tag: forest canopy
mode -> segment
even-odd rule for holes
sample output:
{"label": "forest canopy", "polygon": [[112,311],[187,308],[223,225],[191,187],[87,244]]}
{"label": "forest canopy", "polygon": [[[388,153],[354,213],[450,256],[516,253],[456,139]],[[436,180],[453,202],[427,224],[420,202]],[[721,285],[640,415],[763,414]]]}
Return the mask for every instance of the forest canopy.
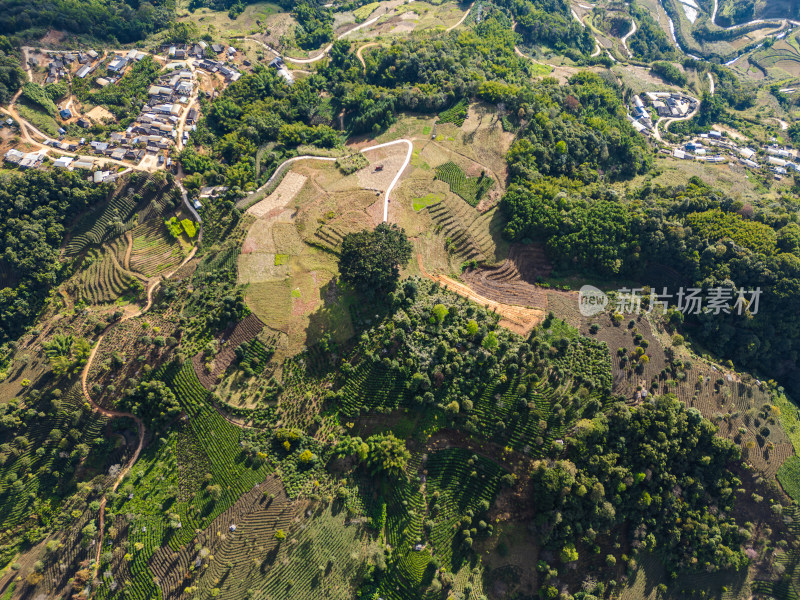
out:
{"label": "forest canopy", "polygon": [[6,34],[29,35],[40,35],[53,28],[108,41],[116,40],[122,43],[128,43],[144,39],[148,35],[166,27],[172,19],[175,7],[174,0],[153,0],[149,2],[109,0],[0,0],[0,30]]}

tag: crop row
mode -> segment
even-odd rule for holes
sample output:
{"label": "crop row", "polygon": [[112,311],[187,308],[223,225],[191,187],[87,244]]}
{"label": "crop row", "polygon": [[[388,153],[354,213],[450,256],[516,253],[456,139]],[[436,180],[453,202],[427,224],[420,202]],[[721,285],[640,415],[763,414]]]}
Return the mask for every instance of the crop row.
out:
{"label": "crop row", "polygon": [[474,207],[478,205],[486,192],[491,188],[494,183],[492,179],[482,173],[480,177],[467,177],[462,169],[452,162],[448,162],[435,168],[436,178],[448,184],[451,191],[460,197],[470,205]]}
{"label": "crop row", "polygon": [[89,258],[93,260],[92,264],[82,272],[75,280],[76,288],[76,295],[78,300],[91,304],[100,304],[112,302],[129,291],[137,287],[138,281],[132,273],[127,272],[114,262],[111,249],[89,251]]}
{"label": "crop row", "polygon": [[437,123],[443,124],[448,123],[452,123],[459,127],[462,126],[467,117],[468,104],[466,100],[462,99],[456,104],[450,108],[440,113],[438,117]]}
{"label": "crop row", "polygon": [[66,254],[74,256],[89,246],[100,244],[110,235],[120,235],[135,224],[135,210],[138,203],[141,199],[139,192],[146,179],[141,178],[138,185],[129,185],[124,194],[120,191],[101,209],[97,215],[88,215],[95,220],[88,229],[74,237],[66,246]]}
{"label": "crop row", "polygon": [[174,239],[168,237],[161,226],[155,223],[151,223],[137,227],[135,234],[130,260],[131,268],[149,277],[157,275],[170,268],[178,265],[184,256],[179,245]]}

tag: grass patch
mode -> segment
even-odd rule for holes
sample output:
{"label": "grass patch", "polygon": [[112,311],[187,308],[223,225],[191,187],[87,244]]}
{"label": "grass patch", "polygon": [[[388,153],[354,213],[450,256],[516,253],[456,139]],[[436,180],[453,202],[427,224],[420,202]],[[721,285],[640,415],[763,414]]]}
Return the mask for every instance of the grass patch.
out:
{"label": "grass patch", "polygon": [[300,298],[302,294],[301,293],[300,289],[293,289],[291,292],[291,297],[294,298]]}
{"label": "grass patch", "polygon": [[494,181],[483,173],[478,177],[467,177],[463,170],[459,166],[452,162],[448,162],[435,168],[436,174],[436,179],[443,181],[449,185],[451,191],[459,196],[469,204],[474,207],[478,205],[482,197],[492,186]]}
{"label": "grass patch", "polygon": [[34,108],[26,104],[18,103],[16,107],[18,112],[23,118],[31,123],[35,128],[52,137],[56,137],[59,135],[58,131],[59,127],[55,120],[49,115],[40,109]]}
{"label": "grass patch", "polygon": [[425,135],[429,135],[431,132],[431,127],[429,126],[424,126],[422,130],[422,134]]}
{"label": "grass patch", "polygon": [[277,266],[281,266],[287,264],[289,260],[289,255],[287,254],[276,254],[274,260],[274,265]]}
{"label": "grass patch", "polygon": [[443,197],[437,194],[431,193],[423,197],[415,198],[412,201],[413,209],[418,212],[426,207],[441,201],[443,200]]}
{"label": "grass patch", "polygon": [[361,153],[359,152],[347,156],[341,157],[336,160],[336,165],[344,175],[349,175],[368,166],[370,161]]}
{"label": "grass patch", "polygon": [[550,65],[542,64],[544,63],[533,62],[531,65],[531,69],[532,75],[537,76],[546,76],[552,73],[553,69]]}

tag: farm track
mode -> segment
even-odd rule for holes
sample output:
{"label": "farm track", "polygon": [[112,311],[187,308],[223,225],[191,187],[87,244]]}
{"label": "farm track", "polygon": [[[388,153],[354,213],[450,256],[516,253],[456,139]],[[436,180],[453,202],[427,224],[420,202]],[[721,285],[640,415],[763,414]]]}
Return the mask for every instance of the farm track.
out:
{"label": "farm track", "polygon": [[364,70],[364,74],[366,74],[366,65],[365,61],[363,57],[363,50],[380,45],[380,42],[371,42],[363,45],[358,48],[356,52],[356,56],[361,63]]}
{"label": "farm track", "polygon": [[[279,51],[262,41],[250,36],[240,36],[233,39],[243,39],[255,42],[263,47],[272,53],[277,57],[281,57],[285,61],[297,64],[311,64],[322,59],[328,54],[334,44],[331,43],[321,49],[317,55],[309,58],[298,58],[282,55]],[[371,18],[364,22],[344,32],[337,36],[337,41],[361,29],[370,26],[389,13],[384,13]],[[465,21],[474,5],[473,1],[458,22],[446,29],[446,33],[458,27]],[[378,43],[368,43],[361,47],[357,52],[357,56],[365,69],[365,64],[361,53],[361,49],[371,46],[378,45]]]}
{"label": "farm track", "polygon": [[123,264],[126,269],[130,270],[130,259],[132,251],[133,245],[133,237],[131,231],[126,231],[125,236],[127,243],[126,251],[124,257]]}
{"label": "farm track", "polygon": [[445,32],[451,31],[461,25],[466,19],[470,13],[473,7],[475,2],[473,1],[458,22],[451,26],[446,29]]}
{"label": "farm track", "polygon": [[[332,48],[333,43],[329,44],[321,50],[319,54],[313,57],[307,58],[295,58],[281,55],[281,53],[262,41],[249,36],[243,36],[238,38],[252,41],[260,45],[272,53],[277,57],[281,57],[286,61],[298,64],[310,64],[318,61],[324,58]],[[358,25],[351,29],[344,32],[337,37],[337,41],[342,39],[348,35],[363,28],[373,24],[384,15],[382,14],[374,17]]]}
{"label": "farm track", "polygon": [[[83,396],[90,405],[93,411],[110,418],[130,418],[136,423],[137,427],[138,444],[132,456],[120,472],[111,489],[113,494],[138,459],[143,448],[146,433],[146,429],[142,420],[131,413],[106,409],[98,405],[92,398],[88,389],[88,376],[95,357],[105,336],[105,332],[97,340],[88,358],[81,375],[81,383]],[[93,575],[96,579],[99,571],[104,532],[104,519],[107,496],[106,492],[100,501],[99,516],[99,538]],[[147,291],[147,300],[145,306],[136,312],[123,316],[119,323],[138,317],[145,313],[152,307],[154,291],[161,282],[161,278],[152,278],[149,283]],[[164,277],[169,278],[183,266],[193,258],[197,250],[196,245],[176,269]]]}

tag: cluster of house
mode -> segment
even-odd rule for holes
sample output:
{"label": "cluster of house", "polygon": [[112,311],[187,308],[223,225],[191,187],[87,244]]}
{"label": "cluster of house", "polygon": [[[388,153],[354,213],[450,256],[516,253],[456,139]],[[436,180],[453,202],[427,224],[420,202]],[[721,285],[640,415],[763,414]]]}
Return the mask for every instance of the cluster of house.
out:
{"label": "cluster of house", "polygon": [[[709,163],[720,163],[727,162],[728,157],[719,153],[721,149],[727,152],[741,164],[750,169],[760,169],[765,165],[759,162],[758,152],[750,147],[740,146],[723,136],[721,132],[712,130],[687,143],[681,148],[672,149],[672,156],[679,159],[703,161]],[[796,151],[789,147],[782,147],[775,144],[763,148],[766,154],[766,165],[772,172],[778,181],[791,172],[800,173],[800,157]],[[712,150],[717,154],[711,155]],[[670,153],[665,149],[663,152]]]}
{"label": "cluster of house", "polygon": [[798,157],[796,151],[790,148],[785,148],[779,147],[776,143],[765,148],[767,155],[767,164],[778,180],[792,171],[796,173],[800,173],[800,165],[797,161]]}
{"label": "cluster of house", "polygon": [[[47,66],[48,72],[44,83],[53,83],[67,76],[75,62],[81,65],[77,72],[79,77],[83,78],[95,68],[91,65],[98,59],[99,55],[95,50],[90,50],[85,52],[81,51],[75,52],[55,52],[49,53],[50,60]],[[34,58],[29,58],[29,65],[34,67],[39,65]]]}
{"label": "cluster of house", "polygon": [[[797,152],[789,147],[780,147],[776,143],[763,148],[766,154],[766,165],[772,172],[776,180],[780,180],[790,172],[800,173],[800,165]],[[713,131],[708,134],[702,134],[708,139],[710,144],[728,150],[738,158],[739,163],[750,169],[761,169],[764,165],[759,162],[758,152],[750,147],[740,146],[728,139],[724,139],[719,132]]]}
{"label": "cluster of house", "polygon": [[[179,118],[186,110],[193,92],[195,83],[194,74],[188,69],[164,73],[148,90],[148,100],[134,122],[123,132],[114,132],[110,134],[108,142],[92,141],[90,145],[96,154],[103,154],[117,160],[141,160],[147,152],[158,153],[168,150],[177,139]],[[199,115],[195,109],[190,109],[186,117],[186,124],[193,127]],[[184,132],[184,143],[189,135]]]}
{"label": "cluster of house", "polygon": [[272,60],[269,64],[269,66],[276,69],[279,75],[285,79],[290,85],[294,82],[293,77],[291,73],[283,61],[282,57],[278,56]]}
{"label": "cluster of house", "polygon": [[[144,59],[148,54],[136,50],[132,50],[125,54],[113,54],[106,67],[107,73],[95,80],[95,84],[101,87],[104,87],[117,82],[125,73],[129,66]],[[91,67],[87,70],[79,69],[75,76],[80,78],[84,78],[94,71],[95,67]]]}
{"label": "cluster of house", "polygon": [[[116,178],[117,174],[109,170],[94,170],[96,165],[94,158],[78,155],[74,157],[66,156],[60,156],[53,161],[53,167],[57,169],[66,169],[71,171],[76,169],[90,172],[89,179],[95,183],[100,183],[112,180]],[[24,170],[40,167],[44,161],[45,156],[45,152],[31,152],[27,153],[14,149],[10,149],[5,154],[3,158],[4,162]]]}
{"label": "cluster of house", "polygon": [[15,149],[9,149],[4,156],[4,162],[5,162],[23,169],[38,168],[42,163],[44,159],[44,154],[37,152],[24,153]]}
{"label": "cluster of house", "polygon": [[231,46],[226,47],[222,44],[215,43],[209,44],[204,41],[200,41],[194,44],[165,44],[161,46],[160,51],[169,57],[178,60],[185,60],[191,58],[202,59],[220,55],[224,52],[227,57],[232,58],[237,55],[237,50]]}
{"label": "cluster of house", "polygon": [[[643,94],[660,118],[684,118],[697,108],[698,100],[682,94],[671,92],[648,92]],[[654,129],[654,124],[650,113],[647,109],[641,96],[635,94],[633,101],[632,113],[627,116],[636,131],[648,136]]]}
{"label": "cluster of house", "polygon": [[196,66],[212,74],[218,73],[222,75],[228,83],[236,81],[241,77],[241,74],[235,67],[227,65],[222,62],[211,59],[204,59],[197,64]]}
{"label": "cluster of house", "polygon": [[675,158],[683,160],[692,160],[714,164],[726,163],[727,159],[724,155],[719,154],[713,155],[709,155],[706,148],[701,144],[693,144],[691,143],[686,145],[684,149],[677,148],[673,149],[672,156]]}

